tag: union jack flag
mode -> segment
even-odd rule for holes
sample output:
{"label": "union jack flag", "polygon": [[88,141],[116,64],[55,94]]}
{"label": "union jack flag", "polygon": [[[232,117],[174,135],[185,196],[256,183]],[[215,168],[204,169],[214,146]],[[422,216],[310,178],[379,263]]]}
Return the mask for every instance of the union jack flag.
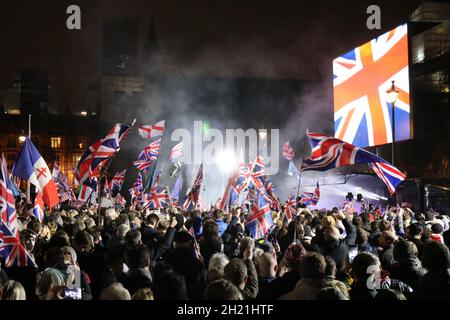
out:
{"label": "union jack flag", "polygon": [[347,166],[362,163],[367,163],[373,171],[387,186],[391,195],[400,182],[407,178],[404,174],[381,158],[365,150],[344,142],[336,138],[320,133],[307,133],[311,147],[311,156],[303,160],[302,169],[304,171],[311,170],[324,171],[338,167]]}
{"label": "union jack flag", "polygon": [[407,24],[404,24],[337,58],[333,61],[334,109],[334,134],[336,138],[360,147],[373,146],[392,142],[392,105],[388,103],[386,91],[390,88],[393,79],[399,93],[395,106],[395,127],[400,129],[395,132],[395,141],[410,139],[410,114],[408,60],[408,47]]}
{"label": "union jack flag", "polygon": [[290,144],[288,140],[283,146],[283,153],[282,153],[285,158],[286,159],[290,161],[291,160],[295,157],[295,153]]}
{"label": "union jack flag", "polygon": [[320,189],[318,181],[317,183],[314,192],[305,192],[302,194],[300,202],[306,205],[313,205],[313,206],[317,205],[318,202],[320,198]]}
{"label": "union jack flag", "polygon": [[264,160],[262,156],[257,156],[255,160],[251,163],[249,165],[249,173],[247,176],[247,186],[250,188],[255,188],[264,192],[265,190],[264,186],[265,184],[267,175],[265,169],[265,164]]}
{"label": "union jack flag", "polygon": [[239,191],[237,187],[237,182],[239,175],[239,170],[238,170],[229,178],[227,186],[222,197],[218,199],[218,202],[216,203],[216,207],[222,210],[224,210],[229,211],[232,207],[236,205],[236,204],[239,199]]}
{"label": "union jack flag", "polygon": [[160,136],[162,136],[165,129],[165,120],[162,120],[153,125],[143,125],[138,128],[139,134],[144,138],[150,138]]}
{"label": "union jack flag", "polygon": [[33,211],[34,216],[40,221],[41,223],[44,217],[44,202],[42,196],[40,192],[38,192],[35,199]]}
{"label": "union jack flag", "polygon": [[144,194],[142,203],[141,204],[143,208],[156,209],[167,206],[170,204],[169,194],[167,189],[166,188],[162,188],[154,191],[156,192],[152,192]]}
{"label": "union jack flag", "polygon": [[397,185],[406,179],[406,175],[401,172],[393,166],[387,163],[373,162],[368,164],[375,173],[386,185],[391,195],[395,192]]}
{"label": "union jack flag", "polygon": [[121,206],[125,206],[126,204],[126,200],[119,192],[115,198],[115,204]]}
{"label": "union jack flag", "polygon": [[115,192],[119,192],[121,188],[124,181],[124,177],[127,170],[128,169],[126,169],[116,173],[110,182],[110,189],[113,193]]}
{"label": "union jack flag", "polygon": [[253,201],[251,208],[251,215],[248,217],[246,226],[250,233],[252,237],[256,239],[264,237],[270,229],[273,224],[273,222],[269,205],[265,199],[259,191],[257,191],[257,194]]}
{"label": "union jack flag", "polygon": [[5,260],[6,267],[14,267],[12,266],[23,267],[30,266],[36,268],[38,268],[33,258],[27,250],[23,246],[20,242],[20,238],[13,233],[7,225],[2,222],[0,224],[0,252],[3,256]]}
{"label": "union jack flag", "polygon": [[130,124],[116,124],[106,136],[93,144],[85,151],[77,165],[74,174],[75,178],[82,184],[83,184],[94,176],[98,175],[99,168],[109,159],[120,150],[120,143],[128,133],[134,123]]}
{"label": "union jack flag", "polygon": [[138,160],[133,162],[133,163],[137,168],[139,170],[145,172],[143,173],[147,173],[152,164],[153,160],[157,159],[159,152],[161,140],[161,138],[160,138],[151,143],[147,146],[145,148],[139,155]]}
{"label": "union jack flag", "polygon": [[188,192],[187,197],[183,206],[186,210],[191,207],[197,205],[199,202],[199,197],[201,189],[201,187],[203,183],[203,163],[202,163],[199,168],[196,178],[192,186]]}
{"label": "union jack flag", "polygon": [[18,235],[17,215],[15,205],[15,199],[12,191],[13,183],[8,176],[7,165],[3,153],[0,160],[0,217],[1,217],[0,221],[4,224],[12,231],[15,236]]}
{"label": "union jack flag", "polygon": [[291,195],[290,195],[287,200],[286,204],[285,205],[284,212],[283,221],[286,221],[286,223],[289,223],[295,215],[296,213],[296,199]]}
{"label": "union jack flag", "polygon": [[183,141],[181,141],[181,142],[177,144],[172,148],[169,159],[171,162],[175,162],[173,161],[176,160],[182,157],[183,155]]}
{"label": "union jack flag", "polygon": [[55,183],[57,187],[57,191],[59,195],[61,203],[65,201],[70,200],[74,198],[76,198],[67,178],[62,172],[60,169],[59,163],[55,161],[53,165],[52,176]]}
{"label": "union jack flag", "polygon": [[129,190],[129,192],[132,198],[136,197],[139,198],[143,191],[143,182],[142,175],[139,171],[137,178],[135,182]]}

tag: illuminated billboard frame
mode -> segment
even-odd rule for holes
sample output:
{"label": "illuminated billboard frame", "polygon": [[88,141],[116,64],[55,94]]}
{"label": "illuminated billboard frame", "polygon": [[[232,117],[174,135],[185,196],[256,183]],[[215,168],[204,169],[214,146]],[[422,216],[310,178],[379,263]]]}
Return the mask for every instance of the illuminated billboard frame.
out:
{"label": "illuminated billboard frame", "polygon": [[386,92],[390,89],[393,81],[398,92],[398,97],[394,104],[395,108],[395,141],[407,140],[412,138],[411,112],[410,108],[408,30],[406,23],[352,50],[333,60],[334,116],[334,136],[359,147],[376,146],[392,142],[392,105],[388,101],[388,96]]}

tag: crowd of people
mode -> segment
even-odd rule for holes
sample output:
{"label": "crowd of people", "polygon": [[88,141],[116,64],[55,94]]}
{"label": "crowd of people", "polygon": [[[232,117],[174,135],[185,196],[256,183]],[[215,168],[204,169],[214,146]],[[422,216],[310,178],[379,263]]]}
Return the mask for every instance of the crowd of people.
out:
{"label": "crowd of people", "polygon": [[235,208],[228,213],[218,209],[206,212],[181,210],[173,207],[156,211],[144,210],[130,206],[126,208],[85,208],[46,212],[42,224],[32,215],[30,207],[18,206],[18,219],[21,241],[39,267],[4,267],[4,260],[0,269],[0,296],[2,300],[61,300],[65,299],[100,300],[314,300],[369,300],[450,299],[450,241],[449,220],[447,215],[431,211],[421,214],[407,208],[394,207],[381,214],[376,210],[357,214],[352,209],[312,210],[300,206],[290,222],[284,215],[284,208],[278,212],[272,212],[274,226],[263,239],[252,239],[246,227],[246,208]]}

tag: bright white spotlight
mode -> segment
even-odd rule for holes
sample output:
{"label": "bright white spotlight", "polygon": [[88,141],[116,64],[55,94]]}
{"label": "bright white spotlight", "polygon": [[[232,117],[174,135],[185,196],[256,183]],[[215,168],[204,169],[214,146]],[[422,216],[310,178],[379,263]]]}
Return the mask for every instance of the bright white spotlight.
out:
{"label": "bright white spotlight", "polygon": [[216,154],[216,162],[220,169],[225,173],[231,172],[235,167],[236,163],[236,159],[235,155],[232,151],[226,150],[224,150]]}

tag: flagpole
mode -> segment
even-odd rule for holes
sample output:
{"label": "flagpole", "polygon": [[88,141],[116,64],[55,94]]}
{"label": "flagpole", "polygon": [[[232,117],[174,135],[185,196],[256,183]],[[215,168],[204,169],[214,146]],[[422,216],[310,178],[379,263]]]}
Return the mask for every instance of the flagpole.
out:
{"label": "flagpole", "polygon": [[[30,181],[28,181],[27,186],[27,202],[30,203],[31,203],[31,192],[30,188],[31,186]],[[28,137],[30,141],[31,139],[31,114],[28,114]]]}
{"label": "flagpole", "polygon": [[203,144],[204,132],[203,123],[203,119],[202,121],[202,128],[201,133],[202,131],[201,140],[201,145],[202,159],[202,163],[201,165],[203,166],[202,170],[203,170],[202,174],[203,174],[202,184],[203,194],[203,202],[206,207],[206,190],[205,186],[206,176],[206,172],[204,164],[204,159]]}
{"label": "flagpole", "polygon": [[[302,171],[303,160],[305,153],[307,138],[308,140],[307,136],[305,138],[302,155],[301,159],[300,170],[300,175],[298,179],[297,194],[296,198],[295,200],[297,204],[297,199],[299,195],[300,191],[301,184],[302,182],[303,170]],[[305,135],[307,135],[308,134],[309,130],[307,127]]]}

